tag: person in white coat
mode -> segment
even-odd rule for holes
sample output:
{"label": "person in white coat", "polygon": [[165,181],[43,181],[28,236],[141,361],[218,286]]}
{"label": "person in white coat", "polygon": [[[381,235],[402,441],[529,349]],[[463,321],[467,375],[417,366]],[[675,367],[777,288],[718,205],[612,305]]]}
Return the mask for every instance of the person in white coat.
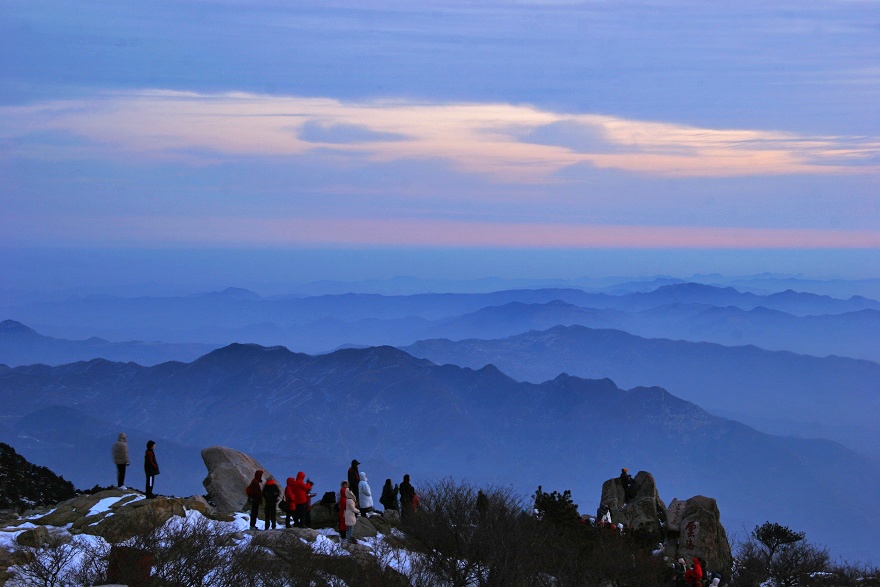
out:
{"label": "person in white coat", "polygon": [[366,515],[373,510],[373,500],[370,486],[365,472],[360,472],[359,474],[360,480],[358,486],[359,503],[360,509],[363,515]]}

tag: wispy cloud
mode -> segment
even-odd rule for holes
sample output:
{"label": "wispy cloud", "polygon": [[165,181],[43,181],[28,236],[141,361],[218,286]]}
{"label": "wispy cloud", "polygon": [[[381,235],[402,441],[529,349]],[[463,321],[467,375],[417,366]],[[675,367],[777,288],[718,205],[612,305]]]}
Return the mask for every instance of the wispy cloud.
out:
{"label": "wispy cloud", "polygon": [[199,152],[211,154],[206,159],[228,156],[293,157],[327,151],[335,159],[347,156],[359,161],[443,160],[462,172],[487,176],[493,181],[538,183],[559,181],[558,171],[578,164],[665,177],[719,177],[792,174],[850,174],[877,173],[880,168],[880,137],[810,136],[765,130],[708,129],[665,122],[629,120],[614,116],[573,114],[543,110],[527,105],[495,103],[421,103],[389,100],[352,103],[333,99],[236,93],[208,94],[155,90],[104,94],[87,99],[51,101],[25,106],[0,107],[0,145],[5,145],[6,156],[41,156],[29,137],[58,133],[81,138],[87,145],[52,144],[52,158],[67,148],[72,156],[82,156],[85,148],[94,157],[149,157],[193,162]]}
{"label": "wispy cloud", "polygon": [[[487,248],[646,249],[650,248],[687,249],[857,249],[880,248],[880,232],[867,230],[779,229],[727,227],[640,226],[486,222],[433,219],[387,219],[365,218],[310,219],[304,218],[234,218],[214,216],[98,216],[48,219],[33,230],[43,243],[52,244],[57,241],[82,245],[149,244],[212,246],[330,246],[337,247],[392,246],[420,246],[450,248]],[[0,238],[0,242],[11,246],[15,240]]]}

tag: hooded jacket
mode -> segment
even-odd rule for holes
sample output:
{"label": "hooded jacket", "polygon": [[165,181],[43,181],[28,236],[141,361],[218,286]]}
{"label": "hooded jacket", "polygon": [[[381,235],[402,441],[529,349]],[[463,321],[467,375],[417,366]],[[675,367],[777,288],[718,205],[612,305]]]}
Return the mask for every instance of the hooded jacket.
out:
{"label": "hooded jacket", "polygon": [[359,503],[360,507],[364,509],[373,507],[373,500],[371,490],[367,480],[367,476],[365,472],[359,472],[360,480],[358,485]]}
{"label": "hooded jacket", "polygon": [[292,487],[293,500],[292,503],[296,506],[306,504],[308,499],[308,486],[305,482],[305,472],[299,471],[296,478],[293,482]]}
{"label": "hooded jacket", "polygon": [[145,474],[151,476],[157,475],[160,473],[155,454],[153,447],[150,445],[145,452],[144,461],[144,466]]}
{"label": "hooded jacket", "polygon": [[356,501],[354,495],[349,488],[346,492],[346,503],[345,507],[344,520],[347,527],[354,527],[357,522],[357,515],[361,511],[355,506]]}
{"label": "hooded jacket", "polygon": [[261,485],[263,471],[259,470],[256,471],[253,479],[246,489],[246,495],[250,498],[253,505],[260,505],[263,501],[263,495]]}
{"label": "hooded jacket", "polygon": [[277,484],[274,479],[270,478],[267,481],[262,491],[262,495],[268,508],[273,508],[276,506],[281,493],[280,487]]}
{"label": "hooded jacket", "polygon": [[292,477],[288,477],[286,482],[286,486],[284,492],[285,499],[289,505],[292,510],[295,506],[295,498],[294,487],[295,479]]}
{"label": "hooded jacket", "polygon": [[357,496],[358,489],[358,485],[360,480],[358,466],[360,463],[355,459],[353,459],[350,467],[347,473],[347,478],[349,485],[350,490]]}
{"label": "hooded jacket", "polygon": [[130,464],[129,454],[126,433],[120,433],[117,441],[113,444],[112,453],[114,463],[118,465],[126,465]]}
{"label": "hooded jacket", "polygon": [[385,509],[392,510],[399,510],[399,505],[398,499],[399,487],[397,486],[392,486],[391,480],[387,479],[382,491],[380,502],[384,507]]}
{"label": "hooded jacket", "polygon": [[699,557],[693,557],[693,567],[686,572],[684,577],[687,584],[690,585],[702,585],[703,572]]}

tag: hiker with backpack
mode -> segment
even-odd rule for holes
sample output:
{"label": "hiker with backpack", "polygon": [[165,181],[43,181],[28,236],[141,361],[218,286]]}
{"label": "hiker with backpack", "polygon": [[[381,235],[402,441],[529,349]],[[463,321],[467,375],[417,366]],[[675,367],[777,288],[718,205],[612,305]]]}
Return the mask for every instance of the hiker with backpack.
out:
{"label": "hiker with backpack", "polygon": [[277,506],[281,493],[281,489],[273,478],[267,480],[262,492],[264,503],[265,530],[270,530],[270,524],[272,529],[276,529]]}

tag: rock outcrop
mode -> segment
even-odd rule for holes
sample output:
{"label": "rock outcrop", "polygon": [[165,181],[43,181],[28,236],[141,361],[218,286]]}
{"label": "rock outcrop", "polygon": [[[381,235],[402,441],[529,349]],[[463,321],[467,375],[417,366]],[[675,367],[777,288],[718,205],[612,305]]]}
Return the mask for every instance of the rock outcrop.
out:
{"label": "rock outcrop", "polygon": [[648,472],[640,471],[635,477],[627,499],[624,488],[619,478],[608,479],[603,485],[600,504],[608,506],[611,511],[613,524],[624,524],[624,527],[655,535],[658,542],[662,540],[667,515],[665,503],[660,499],[653,476]]}
{"label": "rock outcrop", "polygon": [[[237,450],[220,446],[211,446],[200,451],[202,458],[208,470],[208,476],[204,479],[203,484],[218,510],[224,513],[232,513],[242,511],[247,501],[245,490],[253,477],[256,470],[264,470],[263,481],[274,478],[261,464],[251,457]],[[280,487],[284,487],[284,483],[279,482]]]}
{"label": "rock outcrop", "polygon": [[668,510],[668,531],[665,545],[667,555],[676,559],[682,557],[689,562],[694,555],[705,559],[708,570],[719,570],[727,577],[732,564],[732,553],[726,532],[720,521],[720,512],[715,499],[702,496],[696,496],[684,501],[673,499]]}
{"label": "rock outcrop", "polygon": [[657,542],[663,544],[666,555],[672,559],[685,558],[688,562],[695,556],[704,558],[708,570],[717,570],[729,577],[732,561],[731,549],[726,532],[720,521],[720,511],[714,499],[698,495],[687,500],[673,499],[668,508],[660,498],[653,476],[648,472],[640,471],[633,480],[628,496],[619,478],[609,479],[603,484],[600,505],[610,508],[613,523],[622,524],[624,528],[654,536]]}

